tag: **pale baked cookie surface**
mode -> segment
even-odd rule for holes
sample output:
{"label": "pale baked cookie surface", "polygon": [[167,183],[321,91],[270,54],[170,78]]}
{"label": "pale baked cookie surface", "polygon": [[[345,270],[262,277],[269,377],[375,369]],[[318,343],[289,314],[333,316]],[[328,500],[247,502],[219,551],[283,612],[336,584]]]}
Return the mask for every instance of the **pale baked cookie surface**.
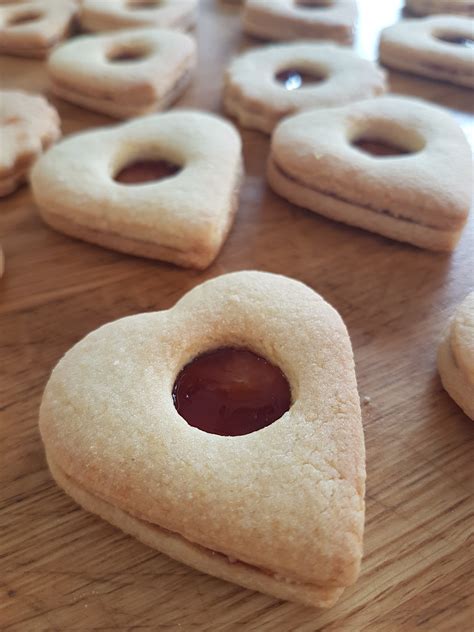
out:
{"label": "pale baked cookie surface", "polygon": [[293,0],[246,0],[244,5],[242,18],[244,31],[251,35],[270,40],[284,40],[315,39],[330,40],[343,44],[351,44],[353,39],[353,33],[357,12],[357,6],[355,0],[332,0],[297,2]]}
{"label": "pale baked cookie surface", "polygon": [[474,0],[405,0],[406,7],[411,12],[418,15],[445,14],[459,14],[474,17]]}
{"label": "pale baked cookie surface", "polygon": [[141,27],[150,27],[169,28],[186,30],[195,25],[198,0],[91,0],[82,0],[79,17],[81,26],[85,30],[93,32],[110,31]]}
{"label": "pale baked cookie surface", "polygon": [[440,15],[421,19],[403,20],[385,29],[381,35],[379,53],[381,62],[388,67],[422,76],[472,88],[474,88],[473,49],[470,42],[474,42],[474,20],[466,17]]}
{"label": "pale baked cookie surface", "polygon": [[[131,316],[99,328],[70,350],[55,368],[44,393],[40,414],[40,428],[53,476],[78,502],[150,545],[202,571],[278,597],[317,606],[330,606],[358,576],[362,551],[365,469],[363,433],[350,339],[339,314],[311,289],[296,280],[261,272],[241,272],[225,275],[196,287],[168,311]],[[173,406],[172,386],[180,369],[195,356],[220,346],[247,347],[281,368],[291,385],[292,406],[282,417],[262,430],[238,437],[213,435],[188,425]]]}
{"label": "pale baked cookie surface", "polygon": [[193,39],[184,33],[162,29],[134,29],[105,35],[96,35],[79,37],[59,47],[48,60],[48,70],[52,91],[58,96],[78,105],[119,118],[126,118],[164,109],[181,96],[191,79],[196,60],[196,47]]}
{"label": "pale baked cookie surface", "polygon": [[[73,236],[127,253],[173,262],[188,267],[206,268],[217,255],[230,229],[237,206],[242,168],[240,135],[231,124],[216,116],[195,111],[177,110],[172,112],[139,118],[122,125],[85,132],[68,138],[45,154],[32,173],[33,192],[43,219],[54,228]],[[175,176],[132,187],[114,180],[115,176],[126,166],[140,160],[165,160],[181,169]]]}
{"label": "pale baked cookie surface", "polygon": [[[385,91],[385,73],[372,62],[362,59],[348,49],[330,44],[318,44],[307,42],[299,42],[262,47],[245,53],[233,60],[226,73],[224,96],[224,105],[227,112],[235,117],[244,126],[270,133],[282,117],[304,109],[335,106],[381,94]],[[289,79],[301,77],[305,72],[321,80],[314,83],[305,83],[297,89],[278,80],[278,74],[288,70],[296,71]]]}
{"label": "pale baked cookie surface", "polygon": [[10,4],[0,5],[0,53],[27,57],[40,58],[45,58],[55,46],[69,35],[73,20],[77,12],[76,3],[71,0],[49,0],[45,2],[37,0]]}
{"label": "pale baked cookie surface", "polygon": [[[268,180],[274,190],[293,203],[333,219],[425,248],[437,250],[453,250],[466,221],[471,203],[472,187],[472,160],[470,147],[461,129],[448,113],[440,108],[415,99],[388,96],[355,103],[345,107],[304,112],[283,121],[274,131],[268,169]],[[360,150],[354,143],[362,141],[376,141],[397,147],[408,154],[378,157]]]}
{"label": "pale baked cookie surface", "polygon": [[471,292],[457,309],[446,331],[438,352],[438,368],[444,388],[469,417],[474,420],[474,292]]}
{"label": "pale baked cookie surface", "polygon": [[55,109],[48,103],[44,97],[20,91],[0,91],[0,134],[1,138],[0,161],[0,197],[12,193],[27,179],[30,168],[43,150],[57,140],[61,134],[59,117]]}

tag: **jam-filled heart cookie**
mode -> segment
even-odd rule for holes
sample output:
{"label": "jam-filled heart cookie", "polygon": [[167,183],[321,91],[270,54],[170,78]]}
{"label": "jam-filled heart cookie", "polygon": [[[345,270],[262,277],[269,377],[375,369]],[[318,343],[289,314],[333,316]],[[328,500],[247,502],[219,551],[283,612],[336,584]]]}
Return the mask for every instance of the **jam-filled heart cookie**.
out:
{"label": "jam-filled heart cookie", "polygon": [[59,117],[55,109],[42,96],[30,94],[22,91],[0,91],[0,197],[5,196],[13,192],[27,179],[31,167],[43,150],[57,140],[61,134]]}
{"label": "jam-filled heart cookie", "polygon": [[470,16],[474,16],[474,0],[405,0],[406,7],[411,13],[422,16],[441,13],[442,14],[457,14]]}
{"label": "jam-filled heart cookie", "polygon": [[361,58],[348,49],[329,44],[316,44],[308,42],[299,42],[262,47],[248,52],[234,60],[227,71],[224,95],[224,105],[227,112],[236,117],[241,125],[270,133],[282,117],[301,110],[320,107],[331,107],[381,94],[385,91],[385,74],[372,62]]}
{"label": "jam-filled heart cookie", "polygon": [[136,315],[111,323],[88,335],[64,356],[53,372],[44,393],[40,413],[40,429],[53,477],[77,502],[147,544],[194,568],[258,591],[315,606],[329,607],[358,576],[362,550],[365,467],[363,432],[350,338],[339,314],[314,291],[299,282],[281,276],[259,272],[240,272],[222,276],[195,288],[168,311]]}
{"label": "jam-filled heart cookie", "polygon": [[83,107],[119,118],[126,118],[164,109],[179,98],[189,83],[196,61],[196,47],[193,39],[187,35],[176,31],[160,29],[134,29],[110,34],[79,37],[59,47],[48,60],[48,69],[52,90],[57,96]]}
{"label": "jam-filled heart cookie", "polygon": [[474,421],[474,292],[471,292],[457,309],[446,331],[438,352],[438,368],[444,388],[469,417]]}
{"label": "jam-filled heart cookie", "polygon": [[195,23],[198,0],[83,0],[79,16],[81,26],[84,30],[93,32],[110,31],[141,27],[170,28],[184,30],[191,28]]}
{"label": "jam-filled heart cookie", "polygon": [[231,226],[237,206],[242,167],[240,136],[233,126],[219,117],[199,112],[178,110],[173,112],[139,118],[121,125],[86,132],[68,138],[45,154],[32,172],[33,193],[44,220],[55,229],[90,242],[131,254],[168,261],[188,267],[205,268],[215,259]]}
{"label": "jam-filled heart cookie", "polygon": [[243,28],[247,33],[264,39],[275,40],[294,40],[305,39],[312,40],[317,39],[334,41],[343,44],[351,44],[353,40],[353,33],[355,21],[357,17],[357,6],[355,0],[246,0],[243,11]]}
{"label": "jam-filled heart cookie", "polygon": [[387,96],[360,102],[339,108],[308,111],[284,120],[274,132],[268,169],[268,180],[274,190],[289,201],[332,219],[422,247],[435,250],[451,250],[455,247],[467,218],[471,202],[472,186],[472,166],[471,149],[461,129],[448,113],[439,108],[415,99]]}
{"label": "jam-filled heart cookie", "polygon": [[73,20],[77,12],[77,5],[71,0],[49,0],[45,2],[37,0],[0,6],[0,53],[35,58],[45,58],[58,43],[69,35]]}
{"label": "jam-filled heart cookie", "polygon": [[473,54],[474,42],[474,20],[466,17],[443,15],[425,18],[404,20],[385,29],[381,34],[379,53],[381,62],[388,67],[422,76],[472,88],[474,88]]}

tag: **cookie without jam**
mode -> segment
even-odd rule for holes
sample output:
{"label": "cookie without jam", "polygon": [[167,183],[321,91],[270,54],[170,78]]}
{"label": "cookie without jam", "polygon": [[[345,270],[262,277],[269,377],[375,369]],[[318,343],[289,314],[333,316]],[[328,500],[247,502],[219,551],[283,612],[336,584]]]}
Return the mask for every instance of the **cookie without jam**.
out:
{"label": "cookie without jam", "polygon": [[[86,508],[169,555],[200,570],[258,591],[310,605],[328,607],[358,576],[362,552],[365,471],[364,442],[352,351],[348,333],[338,313],[310,288],[286,277],[260,272],[236,272],[208,281],[189,292],[171,310],[137,315],[111,323],[88,335],[61,359],[47,384],[40,409],[40,428],[51,470],[58,483]],[[241,436],[228,437],[211,434],[190,426],[177,412],[173,402],[173,384],[182,367],[199,354],[221,347],[247,348],[282,369],[292,390],[292,406],[281,418],[261,430]]]}

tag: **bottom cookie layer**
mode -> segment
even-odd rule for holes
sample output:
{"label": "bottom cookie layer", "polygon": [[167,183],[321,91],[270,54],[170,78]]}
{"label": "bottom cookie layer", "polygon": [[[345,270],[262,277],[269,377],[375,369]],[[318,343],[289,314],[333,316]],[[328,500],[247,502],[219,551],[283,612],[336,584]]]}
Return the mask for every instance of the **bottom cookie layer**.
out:
{"label": "bottom cookie layer", "polygon": [[354,226],[400,241],[435,251],[450,251],[454,249],[460,237],[462,229],[455,231],[449,231],[423,225],[390,215],[382,210],[376,211],[366,207],[355,205],[343,200],[300,184],[295,180],[287,176],[277,164],[270,157],[267,175],[269,183],[274,191],[289,201],[306,209],[313,211],[330,219]]}
{"label": "bottom cookie layer", "polygon": [[78,92],[67,86],[61,84],[53,80],[51,83],[51,91],[57,96],[64,100],[89,110],[107,115],[115,118],[122,119],[130,118],[164,110],[173,104],[183,93],[189,84],[192,77],[192,71],[189,70],[179,79],[171,90],[162,98],[151,102],[131,105],[126,103],[121,103],[112,97],[108,98],[95,97],[87,94]]}
{"label": "bottom cookie layer", "polygon": [[474,420],[474,388],[465,377],[457,364],[453,353],[451,347],[450,335],[448,331],[438,350],[437,364],[442,383],[444,388],[453,399],[470,419]]}
{"label": "bottom cookie layer", "polygon": [[230,560],[227,556],[210,550],[189,541],[177,534],[135,517],[102,499],[91,494],[66,475],[52,460],[47,459],[52,474],[57,483],[79,504],[85,509],[97,515],[147,545],[163,553],[176,560],[203,572],[240,585],[246,588],[271,595],[279,599],[293,601],[314,607],[325,608],[331,607],[342,594],[343,588],[326,588],[315,585],[294,583],[284,578],[277,577],[268,571],[238,561]]}
{"label": "bottom cookie layer", "polygon": [[231,228],[238,205],[238,199],[243,170],[241,166],[236,179],[230,212],[226,216],[225,223],[221,231],[218,247],[207,243],[183,244],[182,248],[175,247],[159,243],[157,239],[148,241],[132,238],[110,231],[98,230],[66,219],[60,214],[52,212],[40,207],[40,214],[43,220],[52,228],[69,236],[77,238],[87,242],[127,254],[168,262],[187,268],[205,269],[214,261],[223,245]]}
{"label": "bottom cookie layer", "polygon": [[446,82],[464,87],[474,88],[474,73],[464,73],[454,67],[450,68],[444,67],[438,64],[413,60],[405,61],[398,53],[391,54],[383,53],[383,43],[380,50],[380,62],[390,68],[427,78]]}

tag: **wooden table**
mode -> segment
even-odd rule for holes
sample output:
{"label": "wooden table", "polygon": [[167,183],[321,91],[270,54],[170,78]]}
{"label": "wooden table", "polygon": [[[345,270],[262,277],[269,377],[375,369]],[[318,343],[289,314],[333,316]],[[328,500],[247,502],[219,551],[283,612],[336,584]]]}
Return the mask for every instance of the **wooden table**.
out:
{"label": "wooden table", "polygon": [[[474,427],[442,389],[435,367],[437,341],[454,307],[473,286],[474,256],[474,218],[452,256],[427,252],[332,222],[288,204],[267,189],[263,176],[269,139],[258,133],[243,131],[247,173],[235,226],[217,262],[203,274],[118,254],[56,234],[40,221],[27,186],[0,203],[0,238],[6,254],[6,275],[0,286],[1,404],[0,443],[0,630],[11,632],[117,630],[203,630],[373,632],[446,631],[467,632],[473,629],[473,560],[472,555]],[[107,321],[138,312],[168,308],[189,289],[204,280],[229,271],[251,268],[278,272],[300,279],[317,290],[340,311],[348,326],[354,344],[366,436],[368,478],[365,553],[361,578],[331,611],[317,611],[257,594],[193,571],[144,546],[76,506],[53,482],[48,472],[37,428],[38,405],[50,371],[64,352],[87,333]],[[181,103],[219,112],[222,70],[234,53],[249,43],[240,33],[237,6],[211,0],[203,3],[198,33],[201,57],[197,77]],[[451,108],[465,129],[472,129],[473,92],[393,73],[390,78],[393,91],[421,96]],[[43,63],[3,57],[0,61],[1,85],[46,92],[46,77]],[[363,41],[358,45],[364,54],[372,55],[379,28],[397,17],[400,2],[361,2]],[[53,99],[61,114],[65,134],[113,121]]]}

